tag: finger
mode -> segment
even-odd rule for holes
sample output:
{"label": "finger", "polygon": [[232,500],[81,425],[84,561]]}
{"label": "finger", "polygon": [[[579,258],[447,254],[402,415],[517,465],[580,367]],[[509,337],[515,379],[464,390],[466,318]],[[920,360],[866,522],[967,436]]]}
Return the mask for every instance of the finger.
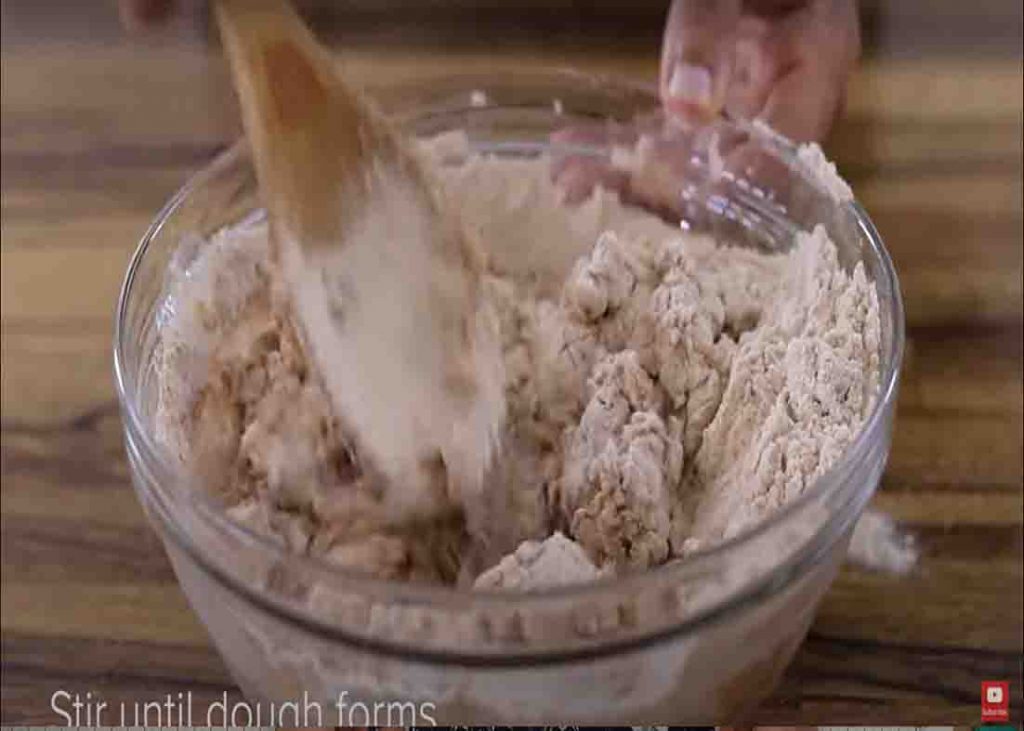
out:
{"label": "finger", "polygon": [[716,115],[721,111],[730,81],[733,54],[734,30],[740,14],[740,0],[673,0],[667,19],[663,44],[659,85],[662,101],[667,111],[685,120],[704,120]]}
{"label": "finger", "polygon": [[733,69],[726,95],[725,107],[731,117],[752,119],[761,113],[776,82],[795,61],[788,44],[783,39],[782,34],[775,32],[773,21],[758,15],[745,13],[737,24],[733,61]]}
{"label": "finger", "polygon": [[[558,181],[563,170],[568,167],[593,168],[592,162],[599,160],[605,168],[611,165],[609,150],[618,147],[630,147],[635,144],[639,131],[638,127],[629,126],[606,120],[599,122],[581,122],[556,130],[549,135],[551,146],[550,150],[552,161],[551,166],[552,178]],[[586,164],[576,165],[583,160]]]}
{"label": "finger", "polygon": [[614,169],[608,156],[582,151],[581,148],[590,148],[595,151],[617,146],[631,146],[635,143],[636,131],[624,126],[605,123],[579,124],[558,130],[551,134],[552,152],[551,176],[564,202],[571,205],[584,201],[597,185],[608,190],[622,191],[628,178],[620,171]]}
{"label": "finger", "polygon": [[843,80],[821,70],[802,66],[778,81],[772,91],[763,110],[759,116],[773,128],[794,141],[799,142],[821,141],[827,136],[839,112],[845,91]]}
{"label": "finger", "polygon": [[131,31],[135,31],[161,24],[167,20],[171,14],[174,4],[173,0],[119,0],[119,14],[123,25]]}
{"label": "finger", "polygon": [[568,205],[576,205],[586,200],[596,187],[621,193],[628,188],[629,178],[627,174],[610,167],[606,160],[578,156],[566,160],[554,174],[554,182],[562,202]]}
{"label": "finger", "polygon": [[826,136],[843,104],[847,78],[859,55],[860,47],[859,28],[854,0],[816,0],[799,9],[773,21],[768,32],[763,35],[755,46],[757,73],[753,74],[748,88],[731,101],[748,116],[759,116],[780,132],[797,141],[819,141]]}

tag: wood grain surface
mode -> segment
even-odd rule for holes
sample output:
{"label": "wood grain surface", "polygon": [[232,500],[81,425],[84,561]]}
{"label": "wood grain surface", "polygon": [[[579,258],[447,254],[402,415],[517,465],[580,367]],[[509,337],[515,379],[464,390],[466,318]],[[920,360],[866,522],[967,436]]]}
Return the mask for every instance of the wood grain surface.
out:
{"label": "wood grain surface", "polygon": [[[129,484],[111,375],[112,312],[129,254],[155,211],[186,178],[237,133],[237,123],[223,62],[193,17],[170,38],[125,38],[108,4],[4,2],[2,62],[2,569],[2,723],[58,723],[48,703],[54,690],[92,691],[115,703],[192,689],[199,704],[234,686],[178,588],[160,545],[142,516]],[[1019,3],[981,2],[979,17],[946,2],[923,24],[878,4],[865,5],[871,48],[853,80],[847,112],[827,146],[875,219],[897,264],[907,305],[909,343],[892,456],[874,505],[905,523],[923,550],[915,573],[899,578],[846,567],[830,591],[805,644],[758,721],[805,724],[973,724],[979,721],[979,681],[1010,679],[1014,719],[1021,719],[1024,428],[1022,384],[1022,92]],[[431,42],[398,34],[348,47],[352,71],[373,83],[444,68],[504,69],[564,64],[651,80],[656,69],[658,9],[641,2],[635,29],[614,43],[614,4],[593,3],[600,28],[588,35],[586,4],[561,3],[580,16],[555,35],[521,33],[505,47],[451,41],[442,55]],[[498,26],[521,27],[505,12]],[[38,9],[67,5],[64,16]],[[445,32],[458,39],[457,18]],[[478,39],[487,27],[469,25]]]}

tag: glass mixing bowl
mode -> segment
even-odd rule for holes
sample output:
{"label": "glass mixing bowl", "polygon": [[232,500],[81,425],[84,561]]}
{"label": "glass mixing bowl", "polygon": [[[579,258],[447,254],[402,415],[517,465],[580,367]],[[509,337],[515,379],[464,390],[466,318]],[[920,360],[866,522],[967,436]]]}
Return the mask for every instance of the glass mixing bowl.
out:
{"label": "glass mixing bowl", "polygon": [[[674,150],[674,172],[660,193],[675,202],[681,224],[739,245],[785,249],[796,231],[823,224],[837,245],[844,267],[861,261],[878,291],[882,321],[880,391],[862,430],[834,466],[798,498],[766,520],[709,550],[647,572],[528,595],[497,594],[380,581],[291,553],[231,520],[201,492],[187,488],[154,442],[152,422],[156,388],[154,357],[168,265],[184,237],[205,237],[256,212],[260,205],[252,167],[244,144],[229,148],[174,195],[142,239],[128,269],[116,315],[115,369],[133,485],[166,548],[181,586],[248,699],[265,704],[297,700],[320,704],[324,723],[387,725],[443,723],[709,723],[738,717],[770,692],[803,638],[844,554],[854,525],[877,485],[889,450],[904,332],[903,310],[894,268],[871,221],[855,202],[838,202],[790,143],[755,125],[722,121],[710,128],[674,131],[664,143]],[[627,131],[636,116],[656,112],[657,98],[649,89],[617,81],[563,72],[495,77],[468,76],[420,79],[374,92],[381,105],[412,135],[432,135],[454,129],[465,131],[473,147],[498,155],[569,154],[607,162],[612,147],[597,140],[560,150],[551,140],[554,131],[618,119]],[[326,613],[307,600],[311,588],[331,593],[347,611]]]}

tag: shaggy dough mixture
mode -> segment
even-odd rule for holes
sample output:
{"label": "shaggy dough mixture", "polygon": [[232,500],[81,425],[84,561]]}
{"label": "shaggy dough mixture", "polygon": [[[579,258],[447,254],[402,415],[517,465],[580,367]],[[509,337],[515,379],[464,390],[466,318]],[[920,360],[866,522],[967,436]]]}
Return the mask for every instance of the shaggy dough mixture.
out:
{"label": "shaggy dough mixture", "polygon": [[158,438],[196,486],[220,497],[232,517],[294,550],[388,579],[469,585],[488,590],[534,590],[662,564],[730,537],[798,495],[836,460],[860,428],[878,388],[879,320],[876,292],[860,265],[847,273],[823,228],[799,234],[790,252],[772,254],[731,247],[677,228],[598,187],[581,205],[564,206],[545,159],[470,156],[463,137],[448,134],[423,148],[449,198],[491,259],[486,286],[503,347],[508,420],[499,457],[480,500],[413,523],[395,521],[383,507],[383,484],[363,465],[339,427],[320,379],[311,368],[270,258],[265,221],[257,215],[204,241],[184,241],[172,269],[160,321],[159,396],[155,421]]}

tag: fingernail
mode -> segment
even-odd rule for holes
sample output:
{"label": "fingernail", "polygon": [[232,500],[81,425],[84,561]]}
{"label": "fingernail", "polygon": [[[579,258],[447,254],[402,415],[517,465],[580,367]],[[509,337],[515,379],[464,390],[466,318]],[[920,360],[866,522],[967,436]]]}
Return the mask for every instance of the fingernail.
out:
{"label": "fingernail", "polygon": [[712,101],[712,80],[710,71],[706,67],[677,62],[673,68],[668,87],[668,96],[673,100],[696,106],[709,106]]}

